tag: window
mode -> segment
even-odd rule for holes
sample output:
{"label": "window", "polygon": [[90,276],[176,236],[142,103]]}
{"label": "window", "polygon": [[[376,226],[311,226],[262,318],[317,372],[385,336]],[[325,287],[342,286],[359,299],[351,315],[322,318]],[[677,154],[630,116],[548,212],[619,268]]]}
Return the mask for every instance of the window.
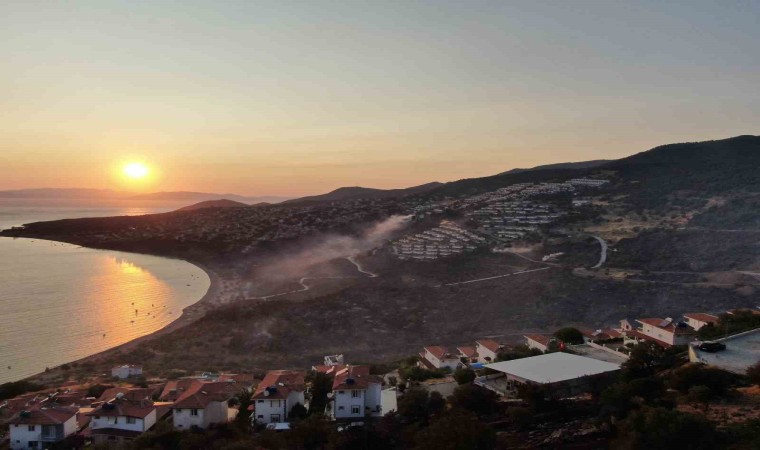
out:
{"label": "window", "polygon": [[280,415],[278,414],[272,414],[271,417],[271,422],[276,422],[274,423],[280,422]]}
{"label": "window", "polygon": [[28,427],[28,431],[32,431],[31,432],[35,431],[35,425],[29,425]]}
{"label": "window", "polygon": [[183,413],[182,412],[182,409],[181,408],[177,408],[175,411],[179,414]]}
{"label": "window", "polygon": [[198,409],[191,409],[190,412],[191,415],[194,416],[198,416],[199,412],[198,414]]}
{"label": "window", "polygon": [[342,390],[337,392],[340,394],[344,394],[346,392]]}
{"label": "window", "polygon": [[117,417],[107,417],[107,423],[110,424],[117,424]]}
{"label": "window", "polygon": [[126,419],[126,423],[129,424],[135,424],[136,422],[136,418],[132,417],[127,417]]}
{"label": "window", "polygon": [[29,441],[28,444],[28,448],[38,448],[38,442],[36,441]]}
{"label": "window", "polygon": [[263,419],[264,417],[264,415],[258,415],[257,418],[259,419]]}
{"label": "window", "polygon": [[270,403],[270,407],[280,407],[280,400],[271,400]]}
{"label": "window", "polygon": [[361,391],[356,390],[352,390],[351,392],[352,394],[352,398],[357,398],[361,397]]}
{"label": "window", "polygon": [[260,400],[262,399],[258,400],[258,403],[264,403],[264,400]]}
{"label": "window", "polygon": [[339,406],[338,410],[339,409],[340,410],[344,410],[345,409],[344,406]]}
{"label": "window", "polygon": [[351,409],[351,413],[354,414],[360,414],[360,407],[358,406],[352,406]]}

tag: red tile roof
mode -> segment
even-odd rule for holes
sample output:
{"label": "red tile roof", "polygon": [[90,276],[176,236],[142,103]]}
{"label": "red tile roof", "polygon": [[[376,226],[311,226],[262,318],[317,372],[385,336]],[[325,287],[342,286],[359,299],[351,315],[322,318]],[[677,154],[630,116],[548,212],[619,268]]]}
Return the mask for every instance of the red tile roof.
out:
{"label": "red tile roof", "polygon": [[77,414],[78,408],[62,407],[55,407],[49,408],[44,406],[40,406],[26,411],[21,411],[15,414],[12,418],[7,421],[8,424],[25,425],[32,425],[36,424],[47,425],[62,424],[69,420]]}
{"label": "red tile roof", "polygon": [[203,382],[192,384],[175,402],[171,409],[204,409],[210,402],[223,402],[228,400],[240,392],[244,387],[233,381],[225,381]]}
{"label": "red tile roof", "polygon": [[252,397],[254,399],[286,399],[291,391],[304,391],[305,387],[305,372],[301,371],[277,370],[268,372],[262,381],[257,387]]}
{"label": "red tile roof", "polygon": [[476,344],[478,344],[495,353],[496,353],[500,350],[501,345],[495,341],[490,339],[481,339],[476,341]]}
{"label": "red tile roof", "polygon": [[672,345],[663,341],[658,340],[635,330],[629,330],[625,331],[625,335],[631,338],[653,342],[665,348],[670,348]]}
{"label": "red tile roof", "polygon": [[117,387],[106,390],[100,398],[104,403],[97,407],[86,415],[93,416],[122,417],[121,416],[140,418],[144,418],[156,409],[151,398],[151,390],[144,388],[135,388],[133,389]]}
{"label": "red tile roof", "polygon": [[665,319],[655,318],[644,318],[642,319],[637,319],[637,321],[643,324],[647,324],[654,327],[661,329],[674,334],[693,334],[694,330],[689,327],[680,327],[676,326],[676,322],[671,321],[668,325],[660,325],[665,322]]}
{"label": "red tile roof", "polygon": [[705,313],[688,313],[683,315],[685,316],[683,317],[695,320],[708,323],[717,323],[720,317]]}
{"label": "red tile roof", "polygon": [[159,401],[176,401],[180,396],[194,385],[203,382],[198,379],[181,379],[179,380],[168,380],[159,397]]}
{"label": "red tile roof", "polygon": [[332,377],[339,371],[347,367],[347,365],[338,364],[340,365],[331,365],[333,366],[326,365],[322,365],[312,366],[312,369],[318,372],[326,374]]}
{"label": "red tile roof", "polygon": [[469,358],[476,358],[478,355],[474,347],[468,346],[464,346],[460,347],[457,347],[457,349],[460,353],[463,356]]}
{"label": "red tile roof", "polygon": [[333,391],[340,390],[352,390],[367,389],[370,383],[376,383],[380,384],[383,381],[378,377],[371,375],[369,366],[349,366],[336,373],[332,387]]}
{"label": "red tile roof", "polygon": [[450,352],[447,348],[440,346],[428,346],[423,348],[440,360],[445,359],[457,359],[457,356]]}
{"label": "red tile roof", "polygon": [[547,346],[549,343],[551,337],[544,335],[532,334],[530,335],[524,335],[525,338],[536,342],[545,346]]}

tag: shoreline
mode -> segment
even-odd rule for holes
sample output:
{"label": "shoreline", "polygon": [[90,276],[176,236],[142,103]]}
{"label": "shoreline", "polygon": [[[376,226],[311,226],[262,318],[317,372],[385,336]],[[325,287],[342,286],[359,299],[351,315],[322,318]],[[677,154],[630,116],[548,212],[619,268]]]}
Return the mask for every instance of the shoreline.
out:
{"label": "shoreline", "polygon": [[220,276],[213,270],[198,262],[171,256],[117,249],[100,248],[87,246],[80,243],[42,237],[12,236],[0,236],[1,238],[37,240],[62,243],[92,250],[138,254],[182,261],[192,265],[206,274],[209,279],[209,286],[203,296],[193,303],[183,308],[177,318],[161,328],[150,333],[136,338],[113,347],[73,360],[62,363],[45,371],[20,378],[11,382],[26,381],[39,381],[39,379],[55,375],[59,371],[61,366],[74,364],[97,363],[112,354],[131,349],[142,343],[185,327],[201,319],[211,307],[220,305],[219,296],[222,284]]}

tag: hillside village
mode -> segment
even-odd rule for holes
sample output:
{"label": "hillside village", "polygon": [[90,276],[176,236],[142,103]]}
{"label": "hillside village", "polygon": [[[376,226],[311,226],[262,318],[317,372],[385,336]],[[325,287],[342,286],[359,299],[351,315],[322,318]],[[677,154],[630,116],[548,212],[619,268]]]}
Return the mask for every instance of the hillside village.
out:
{"label": "hillside village", "polygon": [[[317,415],[333,422],[338,432],[348,426],[362,428],[367,423],[398,412],[409,392],[420,389],[445,397],[454,396],[469,384],[494,393],[504,402],[527,401],[525,388],[531,386],[552,400],[575,399],[611,386],[641,350],[653,345],[678,357],[677,366],[707,367],[741,377],[760,369],[760,309],[730,310],[720,315],[701,312],[684,314],[681,320],[655,318],[621,319],[617,327],[596,329],[566,327],[551,335],[525,335],[523,344],[511,346],[488,337],[451,348],[440,345],[425,345],[412,367],[403,362],[394,370],[382,374],[369,365],[351,365],[342,354],[324,356],[324,361],[306,370],[270,370],[260,378],[252,374],[204,373],[180,378],[164,379],[149,377],[138,363],[114,366],[110,374],[94,375],[85,383],[71,381],[56,388],[23,394],[0,401],[0,415],[5,425],[4,442],[10,449],[47,448],[63,441],[67,448],[80,448],[85,445],[106,446],[127,445],[141,435],[162,427],[184,432],[200,433],[243,421],[245,433],[286,432],[308,416]],[[722,336],[708,341],[703,337]]]}

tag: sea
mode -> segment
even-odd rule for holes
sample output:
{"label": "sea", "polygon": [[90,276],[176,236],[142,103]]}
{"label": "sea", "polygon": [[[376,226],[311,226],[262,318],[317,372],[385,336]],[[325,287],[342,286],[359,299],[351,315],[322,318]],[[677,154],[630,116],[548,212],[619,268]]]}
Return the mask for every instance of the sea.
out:
{"label": "sea", "polygon": [[[132,253],[90,249],[64,243],[34,239],[0,237],[0,383],[18,380],[57,366],[100,352],[161,329],[180,317],[184,308],[200,300],[209,289],[210,279],[204,271],[186,261]],[[51,205],[41,201],[0,200],[0,230],[32,222],[68,218],[151,214],[176,209],[175,205],[148,206],[122,205]]]}

